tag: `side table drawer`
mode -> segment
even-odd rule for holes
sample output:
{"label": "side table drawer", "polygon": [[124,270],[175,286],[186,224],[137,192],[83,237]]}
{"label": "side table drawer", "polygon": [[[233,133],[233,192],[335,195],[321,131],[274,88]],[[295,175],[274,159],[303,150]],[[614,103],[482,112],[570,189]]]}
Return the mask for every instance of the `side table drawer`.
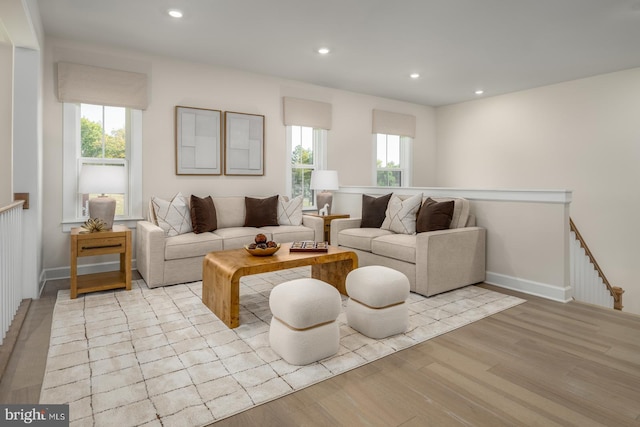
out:
{"label": "side table drawer", "polygon": [[106,238],[92,239],[88,241],[84,241],[83,239],[78,239],[77,246],[77,256],[81,257],[84,256],[90,256],[107,254],[124,253],[126,248],[126,241],[125,237],[104,237]]}

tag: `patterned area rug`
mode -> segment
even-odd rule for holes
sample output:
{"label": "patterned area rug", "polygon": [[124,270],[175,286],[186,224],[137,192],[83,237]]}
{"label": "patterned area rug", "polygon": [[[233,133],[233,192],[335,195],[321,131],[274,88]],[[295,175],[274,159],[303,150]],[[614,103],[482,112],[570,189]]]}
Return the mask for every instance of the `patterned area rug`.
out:
{"label": "patterned area rug", "polygon": [[410,326],[407,333],[379,340],[367,338],[347,326],[344,311],[339,316],[341,338],[339,354],[304,367],[289,365],[271,350],[267,339],[271,315],[268,304],[269,294],[274,285],[292,279],[310,276],[310,267],[278,272],[244,277],[241,281],[240,327],[230,330],[201,302],[202,282],[149,289],[143,280],[135,281],[130,292],[120,290],[89,294],[70,301],[68,291],[59,291],[54,311],[49,352],[40,400],[44,404],[69,403],[71,425],[94,426],[192,426],[205,425],[282,396],[519,304],[525,300],[472,286],[429,298],[412,293],[409,298]]}

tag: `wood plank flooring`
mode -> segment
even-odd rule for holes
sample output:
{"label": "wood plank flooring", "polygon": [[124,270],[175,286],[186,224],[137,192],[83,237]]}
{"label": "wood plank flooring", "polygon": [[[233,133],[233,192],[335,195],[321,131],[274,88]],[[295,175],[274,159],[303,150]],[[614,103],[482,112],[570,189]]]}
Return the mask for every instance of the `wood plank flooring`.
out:
{"label": "wood plank flooring", "polygon": [[[490,289],[522,297],[528,302],[292,394],[218,422],[214,426],[337,426],[425,426],[640,426],[640,316],[576,303],[562,304],[486,285]],[[0,382],[0,403],[37,403],[49,340],[48,331],[57,288],[68,287],[68,280],[48,283],[43,298],[33,301],[6,371]]]}

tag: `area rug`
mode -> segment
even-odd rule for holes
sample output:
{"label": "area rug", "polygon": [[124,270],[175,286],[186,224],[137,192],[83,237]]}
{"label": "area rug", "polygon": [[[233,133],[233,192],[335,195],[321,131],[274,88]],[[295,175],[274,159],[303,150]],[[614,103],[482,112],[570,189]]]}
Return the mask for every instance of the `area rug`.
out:
{"label": "area rug", "polygon": [[[316,383],[524,302],[524,300],[475,286],[470,286],[429,298],[412,293],[409,298],[410,326],[406,333],[379,340],[370,339],[347,326],[344,308],[338,319],[340,326],[340,352],[334,356],[303,367],[289,365],[269,348],[268,333],[271,316],[268,303],[269,294],[274,285],[292,279],[310,276],[310,268],[305,267],[245,277],[241,281],[240,327],[230,330],[201,302],[202,282],[149,289],[143,280],[135,281],[131,291],[118,290],[87,294],[71,301],[68,290],[59,291],[53,315],[50,346],[40,399],[41,404],[69,404],[70,425],[105,426],[199,426],[206,425]],[[343,309],[347,300],[343,296]]]}

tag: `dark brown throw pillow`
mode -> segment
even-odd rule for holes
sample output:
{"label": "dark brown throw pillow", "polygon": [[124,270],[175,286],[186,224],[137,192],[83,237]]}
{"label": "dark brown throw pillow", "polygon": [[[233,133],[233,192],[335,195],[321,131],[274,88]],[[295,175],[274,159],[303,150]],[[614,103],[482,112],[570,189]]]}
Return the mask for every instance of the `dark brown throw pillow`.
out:
{"label": "dark brown throw pillow", "polygon": [[197,234],[216,230],[217,226],[217,216],[214,204],[210,195],[205,198],[200,198],[191,194],[190,201],[190,210],[193,232]]}
{"label": "dark brown throw pillow", "polygon": [[393,193],[390,193],[386,195],[378,197],[370,196],[363,194],[362,203],[362,215],[361,228],[380,228],[385,218],[385,213],[389,201]]}
{"label": "dark brown throw pillow", "polygon": [[423,204],[417,214],[416,231],[418,233],[438,230],[449,229],[453,214],[454,206],[454,201],[437,202],[429,197]]}
{"label": "dark brown throw pillow", "polygon": [[278,195],[266,198],[255,198],[245,197],[245,203],[246,213],[244,226],[251,227],[257,227],[278,225],[278,218],[277,214],[278,202]]}

